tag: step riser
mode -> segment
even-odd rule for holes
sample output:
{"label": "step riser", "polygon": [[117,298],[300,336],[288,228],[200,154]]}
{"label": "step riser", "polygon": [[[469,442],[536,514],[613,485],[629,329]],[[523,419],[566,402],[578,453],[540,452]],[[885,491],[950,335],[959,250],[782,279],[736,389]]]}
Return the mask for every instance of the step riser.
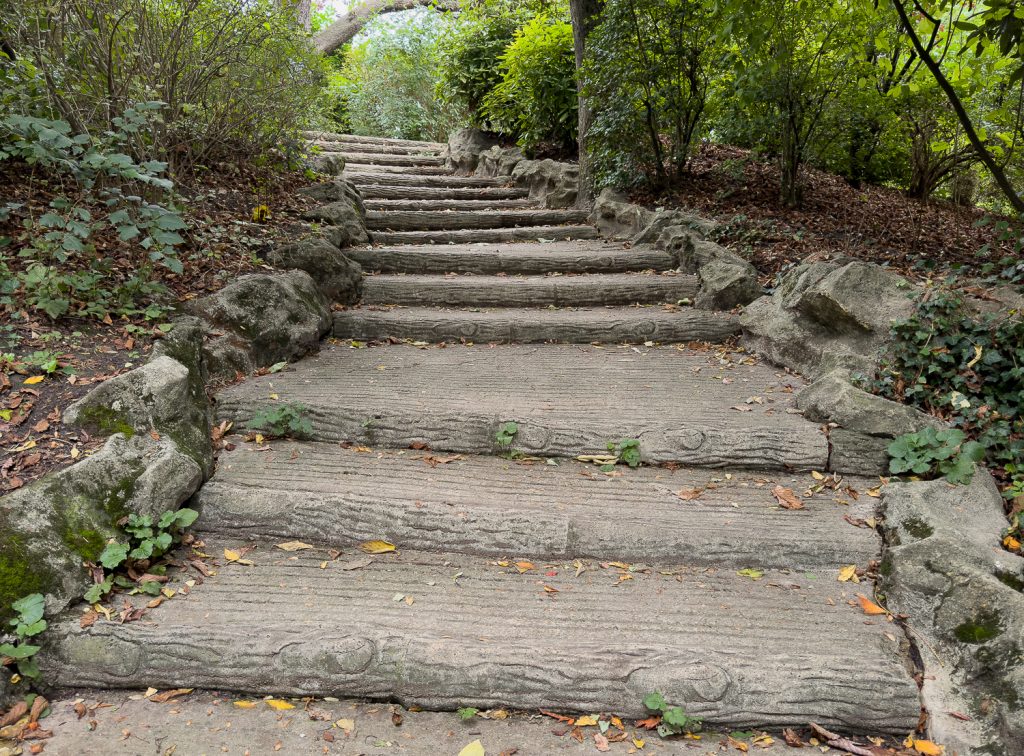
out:
{"label": "step riser", "polygon": [[535,210],[483,211],[454,211],[368,211],[367,216],[367,227],[372,231],[394,231],[484,229],[538,226],[551,226],[567,224],[584,224],[589,214],[579,211]]}
{"label": "step riser", "polygon": [[598,239],[600,235],[596,228],[589,226],[562,226],[548,227],[538,227],[472,230],[390,232],[373,232],[372,239],[375,244],[394,245],[490,243],[549,240],[585,240]]}
{"label": "step riser", "polygon": [[391,249],[349,249],[344,254],[370,272],[439,274],[448,273],[493,275],[499,273],[533,275],[552,273],[625,273],[649,270],[666,271],[676,267],[677,263],[671,255],[657,250],[627,250],[619,249],[583,251],[547,251],[552,245],[530,245],[537,247],[525,249],[507,248],[496,251],[492,248],[482,247],[475,251],[448,251],[444,248],[407,251],[399,247]]}
{"label": "step riser", "polygon": [[638,304],[675,303],[695,296],[698,289],[696,277],[679,275],[670,277],[638,276],[636,281],[627,283],[588,279],[584,282],[571,277],[540,277],[536,279],[510,279],[505,286],[496,287],[480,282],[474,276],[426,281],[421,277],[389,277],[369,277],[364,280],[363,305],[445,306],[452,307],[567,307],[616,306]]}
{"label": "step riser", "polygon": [[383,154],[339,152],[333,153],[346,161],[346,165],[364,165],[371,168],[373,165],[410,167],[417,166],[444,166],[444,158],[419,155]]}
{"label": "step riser", "polygon": [[451,188],[466,187],[480,187],[503,188],[507,186],[508,181],[482,177],[467,177],[450,175],[440,176],[418,176],[399,173],[393,174],[367,171],[363,172],[353,172],[349,177],[351,181],[359,187],[366,185]]}
{"label": "step riser", "polygon": [[435,343],[458,343],[464,340],[476,343],[568,343],[582,344],[603,343],[620,344],[625,343],[638,344],[650,341],[661,343],[684,343],[694,341],[721,342],[740,332],[737,319],[700,312],[674,314],[671,319],[631,317],[614,322],[609,320],[554,322],[540,314],[530,317],[530,313],[520,312],[507,316],[497,312],[491,317],[482,317],[471,312],[459,313],[418,310],[416,319],[402,318],[400,310],[395,313],[352,310],[334,313],[333,335],[337,338],[364,341],[408,340]]}
{"label": "step riser", "polygon": [[378,200],[366,200],[365,205],[368,210],[379,211],[422,211],[455,210],[473,211],[486,210],[520,209],[536,207],[536,203],[528,199],[490,200],[451,199],[447,200]]}
{"label": "step riser", "polygon": [[318,132],[312,131],[303,133],[304,137],[313,141],[321,141],[335,143],[349,143],[396,146],[401,147],[415,147],[432,149],[439,152],[448,147],[445,143],[377,137],[362,136],[327,132]]}
{"label": "step riser", "polygon": [[350,179],[361,174],[395,174],[413,176],[439,176],[452,175],[448,169],[441,166],[393,166],[358,164],[346,164],[344,171],[344,177]]}
{"label": "step riser", "polygon": [[347,153],[368,154],[421,155],[429,157],[441,157],[438,150],[427,147],[393,146],[389,145],[366,143],[342,143],[326,141],[314,141],[313,145],[328,153],[346,152]]}
{"label": "step riser", "polygon": [[528,189],[497,187],[461,188],[396,186],[371,183],[358,185],[364,199],[417,200],[511,199],[519,199],[528,197]]}

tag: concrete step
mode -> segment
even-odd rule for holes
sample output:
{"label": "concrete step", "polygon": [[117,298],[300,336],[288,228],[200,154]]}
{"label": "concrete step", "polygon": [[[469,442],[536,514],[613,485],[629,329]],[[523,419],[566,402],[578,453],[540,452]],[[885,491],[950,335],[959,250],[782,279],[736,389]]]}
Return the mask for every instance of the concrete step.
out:
{"label": "concrete step", "polygon": [[370,166],[374,165],[389,166],[443,166],[445,159],[437,155],[415,154],[378,153],[360,153],[344,151],[334,153],[346,161],[346,167],[350,165],[363,165]]}
{"label": "concrete step", "polygon": [[251,695],[328,696],[397,701],[434,710],[501,707],[579,712],[609,711],[630,719],[645,716],[643,697],[656,690],[710,725],[730,728],[803,726],[810,721],[849,732],[906,734],[916,726],[920,712],[919,692],[902,659],[898,627],[883,620],[867,622],[859,607],[848,605],[855,589],[835,579],[836,570],[802,573],[769,572],[758,581],[732,571],[682,567],[645,571],[582,562],[550,562],[525,572],[479,557],[409,551],[380,555],[358,569],[344,569],[365,554],[350,550],[334,562],[326,551],[284,552],[263,541],[244,555],[252,564],[224,564],[223,548],[239,549],[246,541],[205,539],[204,551],[216,573],[189,591],[148,610],[143,620],[125,624],[102,617],[85,629],[76,618],[52,624],[38,659],[47,683],[64,688],[192,688],[239,691]]}
{"label": "concrete step", "polygon": [[426,175],[452,175],[451,171],[446,167],[438,165],[403,165],[399,166],[359,163],[346,164],[344,171],[344,176],[351,179],[355,175],[360,173],[379,174]]}
{"label": "concrete step", "polygon": [[243,428],[255,413],[285,402],[301,404],[312,425],[312,440],[349,441],[373,447],[403,448],[422,442],[437,450],[485,454],[506,451],[496,440],[497,430],[510,420],[519,426],[510,448],[526,454],[557,456],[603,453],[609,441],[639,439],[641,459],[650,463],[670,462],[703,467],[822,470],[828,465],[828,443],[818,426],[793,413],[793,397],[801,379],[753,362],[746,354],[706,349],[533,345],[427,348],[399,345],[359,349],[337,344],[281,373],[259,377],[226,388],[217,396],[216,415]]}
{"label": "concrete step", "polygon": [[368,229],[372,231],[410,231],[433,230],[485,229],[536,226],[550,226],[586,223],[589,214],[585,211],[569,210],[526,209],[522,210],[466,210],[418,211],[368,210],[366,220]]}
{"label": "concrete step", "polygon": [[518,199],[527,198],[529,194],[528,189],[516,187],[448,187],[438,186],[420,187],[377,184],[373,183],[365,184],[359,183],[360,192],[365,200],[381,199],[402,200],[476,200],[499,199]]}
{"label": "concrete step", "polygon": [[538,206],[534,201],[527,199],[423,199],[419,200],[397,199],[373,199],[364,201],[368,210],[381,211],[427,211],[450,210],[468,210],[472,211],[485,210],[534,208]]}
{"label": "concrete step", "polygon": [[347,176],[353,183],[360,187],[367,185],[421,187],[506,187],[510,181],[507,177],[499,178],[446,175],[432,176],[421,176],[404,173],[395,173],[360,171]]}
{"label": "concrete step", "polygon": [[[702,469],[622,468],[612,477],[593,466],[570,460],[554,466],[538,461],[511,461],[499,457],[449,456],[427,450],[358,450],[331,444],[277,440],[260,446],[234,437],[235,449],[221,454],[215,476],[196,496],[202,531],[225,537],[297,540],[342,550],[378,538],[409,549],[543,560],[585,558],[648,563],[681,563],[729,568],[834,569],[850,564],[865,565],[878,556],[880,545],[876,531],[850,526],[842,516],[874,517],[874,500],[867,496],[846,505],[835,501],[851,497],[828,488],[805,499],[805,510],[783,510],[770,492],[776,484],[802,493],[818,484],[809,474],[767,475],[737,472],[727,478],[720,472]],[[878,481],[846,479],[847,484],[864,491]],[[682,501],[676,491],[700,491],[697,499]],[[651,523],[658,523],[659,538],[651,538]]]}
{"label": "concrete step", "polygon": [[664,303],[675,303],[695,296],[700,285],[697,276],[673,272],[662,274],[631,273],[533,276],[520,277],[467,275],[461,276],[401,274],[381,274],[364,278],[362,304],[367,305],[382,305],[472,307],[593,307]]}
{"label": "concrete step", "polygon": [[495,274],[500,273],[534,275],[550,273],[611,273],[649,270],[664,271],[677,267],[677,260],[669,253],[649,247],[626,248],[619,244],[597,241],[569,241],[541,244],[536,243],[436,245],[352,248],[345,251],[346,256],[361,265],[365,271],[392,273],[426,273]]}
{"label": "concrete step", "polygon": [[654,307],[547,309],[528,308],[464,309],[413,307],[393,308],[367,307],[334,313],[333,335],[337,338],[371,341],[405,340],[444,343],[468,341],[479,343],[629,343],[638,344],[650,341],[661,343],[681,343],[693,341],[720,342],[740,332],[737,318],[728,314],[684,308],[669,312]]}
{"label": "concrete step", "polygon": [[366,142],[341,142],[320,140],[313,142],[313,145],[327,152],[367,153],[372,154],[394,154],[417,155],[440,156],[441,148],[412,144],[386,144]]}
{"label": "concrete step", "polygon": [[415,140],[365,136],[322,131],[308,131],[302,133],[305,138],[316,141],[380,145],[400,147],[420,147],[432,149],[440,152],[447,147],[447,143]]}
{"label": "concrete step", "polygon": [[587,240],[600,238],[600,234],[595,227],[587,225],[558,225],[554,226],[537,226],[513,228],[407,231],[372,231],[372,240],[375,244],[390,245],[459,244],[484,243],[505,243],[523,241],[533,241]]}

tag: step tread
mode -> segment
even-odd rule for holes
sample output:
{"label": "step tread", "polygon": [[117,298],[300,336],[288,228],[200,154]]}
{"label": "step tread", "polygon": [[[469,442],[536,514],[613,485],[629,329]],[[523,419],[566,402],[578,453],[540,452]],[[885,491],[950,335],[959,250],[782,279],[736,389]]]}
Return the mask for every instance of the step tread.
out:
{"label": "step tread", "polygon": [[[878,481],[846,478],[837,490],[821,486],[808,474],[723,473],[704,469],[619,468],[607,475],[593,465],[568,460],[554,467],[539,461],[443,454],[427,450],[362,450],[330,444],[278,440],[262,446],[233,437],[234,449],[222,453],[215,476],[195,497],[203,515],[196,528],[225,536],[294,539],[341,548],[380,538],[410,549],[543,559],[582,557],[651,563],[802,569],[863,565],[878,556],[879,542],[875,531],[849,525],[843,515],[865,519],[874,516],[874,500],[866,496],[853,500],[846,487],[864,492]],[[783,510],[770,491],[776,484],[793,490],[805,500],[805,510]],[[698,497],[684,502],[677,492],[700,491]],[[651,523],[658,523],[659,539],[650,538]]]}
{"label": "step tread", "polygon": [[486,274],[506,273],[541,274],[552,272],[577,273],[602,273],[650,270],[668,270],[679,266],[675,257],[667,252],[649,247],[628,248],[620,244],[597,239],[584,241],[485,243],[450,245],[406,245],[386,247],[361,247],[346,250],[346,256],[360,264],[364,270],[394,273],[463,273]]}
{"label": "step tread", "polygon": [[447,147],[447,143],[395,138],[366,136],[323,131],[308,131],[303,133],[304,137],[313,140],[319,140],[331,142],[375,144],[402,146],[419,146],[442,150]]}
{"label": "step tread", "polygon": [[475,200],[469,199],[415,199],[411,200],[395,199],[371,199],[365,200],[367,210],[383,211],[406,210],[448,210],[517,209],[538,207],[537,203],[529,199],[484,199]]}
{"label": "step tread", "polygon": [[644,461],[681,463],[710,467],[735,466],[824,470],[828,457],[827,441],[818,426],[791,412],[794,391],[803,384],[798,378],[753,362],[747,354],[708,349],[526,345],[428,348],[398,345],[357,350],[335,344],[283,373],[259,377],[225,389],[216,397],[219,417],[244,423],[256,409],[272,405],[271,395],[309,407],[315,439],[404,448],[415,442],[460,452],[496,451],[495,434],[501,422],[514,421],[520,424],[514,447],[523,452],[565,456],[601,452],[610,439],[639,438]]}
{"label": "step tread", "polygon": [[368,170],[355,172],[348,176],[353,183],[360,187],[364,185],[382,185],[424,187],[507,187],[510,181],[507,177],[499,178],[448,175],[412,175],[401,173],[372,172]]}
{"label": "step tread", "polygon": [[502,186],[479,187],[405,186],[368,183],[359,185],[360,192],[365,199],[427,200],[442,199],[475,199],[498,198],[520,199],[528,197],[529,192],[526,188]]}
{"label": "step tread", "polygon": [[533,308],[377,307],[368,306],[334,312],[334,337],[370,341],[404,339],[435,343],[469,341],[481,343],[629,343],[638,344],[646,342],[673,343],[696,341],[720,342],[740,332],[738,317],[724,313],[681,307],[670,311],[654,306],[569,308],[557,309]]}
{"label": "step tread", "polygon": [[576,210],[553,210],[538,208],[527,209],[469,210],[450,209],[446,210],[369,210],[366,217],[367,227],[371,230],[387,230],[402,231],[406,230],[487,229],[498,227],[529,226],[546,226],[568,224],[582,224],[587,221],[588,212]]}
{"label": "step tread", "polygon": [[363,283],[363,304],[376,304],[502,307],[594,306],[660,302],[675,302],[696,296],[699,286],[698,276],[670,271],[661,273],[627,273],[513,276],[490,275],[400,274],[379,274],[365,277]]}
{"label": "step tread", "polygon": [[538,226],[486,229],[431,230],[423,231],[375,231],[371,234],[374,244],[391,245],[456,244],[479,243],[497,243],[517,241],[564,240],[586,240],[599,238],[600,234],[595,227],[587,225],[558,225],[556,226]]}
{"label": "step tread", "polygon": [[[669,575],[590,565],[577,578],[572,562],[522,573],[478,557],[405,551],[378,557],[361,569],[343,570],[322,551],[287,554],[264,542],[245,555],[254,565],[224,564],[200,586],[148,612],[144,621],[126,624],[101,618],[84,630],[75,619],[57,626],[40,661],[47,680],[64,687],[95,686],[226,689],[283,694],[390,698],[436,710],[467,706],[613,711],[630,718],[643,715],[642,697],[656,689],[713,725],[769,727],[800,725],[812,721],[856,731],[905,732],[915,727],[920,711],[917,687],[901,663],[892,625],[880,619],[868,624],[860,610],[847,604],[855,591],[834,579],[834,571],[795,574],[769,573],[758,582],[729,571],[681,567]],[[219,556],[226,545],[237,549],[243,542],[209,540],[205,552]],[[349,551],[342,560],[358,559],[359,551]]]}
{"label": "step tread", "polygon": [[432,175],[436,176],[445,175],[451,175],[451,171],[442,165],[392,165],[370,164],[347,163],[342,174],[347,178],[364,174],[382,174],[410,176]]}

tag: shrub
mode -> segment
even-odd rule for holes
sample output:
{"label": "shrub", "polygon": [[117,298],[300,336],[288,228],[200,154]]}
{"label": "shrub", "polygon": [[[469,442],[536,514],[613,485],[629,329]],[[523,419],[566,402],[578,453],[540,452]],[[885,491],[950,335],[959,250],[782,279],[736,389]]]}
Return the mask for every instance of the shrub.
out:
{"label": "shrub", "polygon": [[939,430],[928,427],[918,432],[902,435],[889,444],[887,450],[890,456],[889,470],[895,474],[912,473],[917,476],[930,478],[943,476],[952,484],[969,484],[973,476],[975,463],[982,461],[986,449],[978,442],[966,440],[966,434],[959,429],[951,428]]}
{"label": "shrub", "polygon": [[713,26],[707,4],[688,0],[670,3],[659,0],[610,0],[605,7],[601,23],[588,38],[588,60],[584,70],[584,94],[599,104],[587,137],[599,183],[624,185],[644,180],[659,187],[680,176],[686,168],[692,144],[699,134],[707,100],[713,53]]}
{"label": "shrub", "polygon": [[576,141],[578,104],[575,77],[575,59],[571,24],[540,14],[516,32],[515,39],[500,58],[501,81],[484,99],[482,109],[488,120],[497,130],[516,137],[520,145],[528,150],[548,145],[567,150],[572,148]]}

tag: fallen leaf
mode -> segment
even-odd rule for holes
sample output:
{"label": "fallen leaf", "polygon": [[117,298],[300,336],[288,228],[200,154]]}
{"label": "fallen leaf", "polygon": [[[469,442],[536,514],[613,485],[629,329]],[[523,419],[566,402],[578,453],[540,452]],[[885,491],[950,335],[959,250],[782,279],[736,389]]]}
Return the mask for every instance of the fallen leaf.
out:
{"label": "fallen leaf", "polygon": [[764,571],[752,568],[747,568],[742,570],[737,571],[737,574],[741,576],[750,578],[754,580],[760,580],[764,575]]}
{"label": "fallen leaf", "polygon": [[749,745],[742,741],[736,739],[731,736],[727,736],[729,744],[738,750],[742,752],[749,752]]}
{"label": "fallen leaf", "polygon": [[43,419],[33,426],[33,430],[38,433],[44,433],[49,429],[50,425],[47,420]]}
{"label": "fallen leaf", "polygon": [[347,571],[361,569],[368,566],[373,563],[374,559],[368,557],[343,563],[336,565],[339,569]]}
{"label": "fallen leaf", "polygon": [[1003,540],[1003,544],[1005,548],[1011,551],[1019,551],[1021,548],[1021,542],[1013,536],[1007,535]]}
{"label": "fallen leaf", "polygon": [[294,709],[294,705],[286,701],[278,699],[268,699],[264,701],[270,708],[280,711]]}
{"label": "fallen leaf", "polygon": [[355,728],[355,723],[353,719],[343,718],[334,722],[334,726],[342,730],[347,735],[351,734]]}
{"label": "fallen leaf", "polygon": [[458,756],[485,756],[485,750],[479,738],[461,749]]}
{"label": "fallen leaf", "polygon": [[571,725],[575,722],[574,718],[569,716],[559,714],[546,710],[540,709],[539,713],[564,723]]}
{"label": "fallen leaf", "polygon": [[652,717],[635,722],[636,726],[648,730],[654,729],[661,723],[661,716],[650,716]]}
{"label": "fallen leaf", "polygon": [[772,489],[772,493],[782,507],[786,509],[793,510],[804,509],[804,504],[796,495],[793,490],[777,485]]}
{"label": "fallen leaf", "polygon": [[158,693],[148,697],[151,702],[164,703],[168,701],[188,694],[192,692],[193,688],[181,688],[164,691],[163,693]]}
{"label": "fallen leaf", "polygon": [[80,627],[84,629],[90,627],[95,623],[99,616],[98,611],[90,610],[85,612],[80,619]]}
{"label": "fallen leaf", "polygon": [[44,376],[40,375],[36,375],[26,379],[23,383],[25,385],[35,385],[40,383],[44,380]]}
{"label": "fallen leaf", "polygon": [[255,701],[243,700],[237,700],[233,702],[233,706],[243,709],[250,709],[254,708],[258,705]]}
{"label": "fallen leaf", "polygon": [[515,566],[519,573],[521,574],[533,569],[535,567],[533,563],[526,561],[522,561],[520,562],[516,562]]}
{"label": "fallen leaf", "polygon": [[633,746],[641,750],[646,746],[646,740],[633,736],[631,739]]}
{"label": "fallen leaf", "polygon": [[791,728],[787,728],[783,730],[783,736],[786,743],[791,747],[799,748],[804,746],[805,744],[798,734]]}
{"label": "fallen leaf", "polygon": [[942,756],[945,747],[928,740],[921,740],[912,738],[908,738],[904,745],[911,748],[924,756]]}
{"label": "fallen leaf", "polygon": [[559,589],[553,587],[545,584],[543,586],[544,591],[548,593],[555,593],[559,592]]}
{"label": "fallen leaf", "polygon": [[860,605],[865,614],[870,615],[881,615],[888,614],[887,610],[872,601],[862,594],[856,594]]}
{"label": "fallen leaf", "polygon": [[576,725],[581,727],[590,726],[597,726],[598,722],[598,717],[593,715],[586,715],[576,720]]}
{"label": "fallen leaf", "polygon": [[315,548],[312,545],[298,541],[290,541],[288,542],[276,544],[276,548],[289,552],[293,552]]}
{"label": "fallen leaf", "polygon": [[610,749],[609,741],[605,736],[599,733],[595,733],[593,737],[595,742],[596,749],[601,752],[608,752]]}
{"label": "fallen leaf", "polygon": [[230,563],[236,563],[242,565],[253,565],[253,561],[242,559],[242,555],[238,552],[225,548],[223,551],[224,558]]}
{"label": "fallen leaf", "polygon": [[360,548],[364,551],[371,554],[381,554],[396,551],[396,547],[394,544],[381,540],[374,540],[360,544]]}
{"label": "fallen leaf", "polygon": [[682,500],[687,501],[695,500],[701,496],[704,490],[701,488],[683,488],[676,492],[676,496]]}
{"label": "fallen leaf", "polygon": [[851,582],[859,583],[860,580],[856,572],[857,568],[856,565],[848,565],[841,568],[839,572],[838,579],[839,582]]}
{"label": "fallen leaf", "polygon": [[818,471],[811,471],[811,474],[814,479],[820,481],[824,480],[826,476]]}

